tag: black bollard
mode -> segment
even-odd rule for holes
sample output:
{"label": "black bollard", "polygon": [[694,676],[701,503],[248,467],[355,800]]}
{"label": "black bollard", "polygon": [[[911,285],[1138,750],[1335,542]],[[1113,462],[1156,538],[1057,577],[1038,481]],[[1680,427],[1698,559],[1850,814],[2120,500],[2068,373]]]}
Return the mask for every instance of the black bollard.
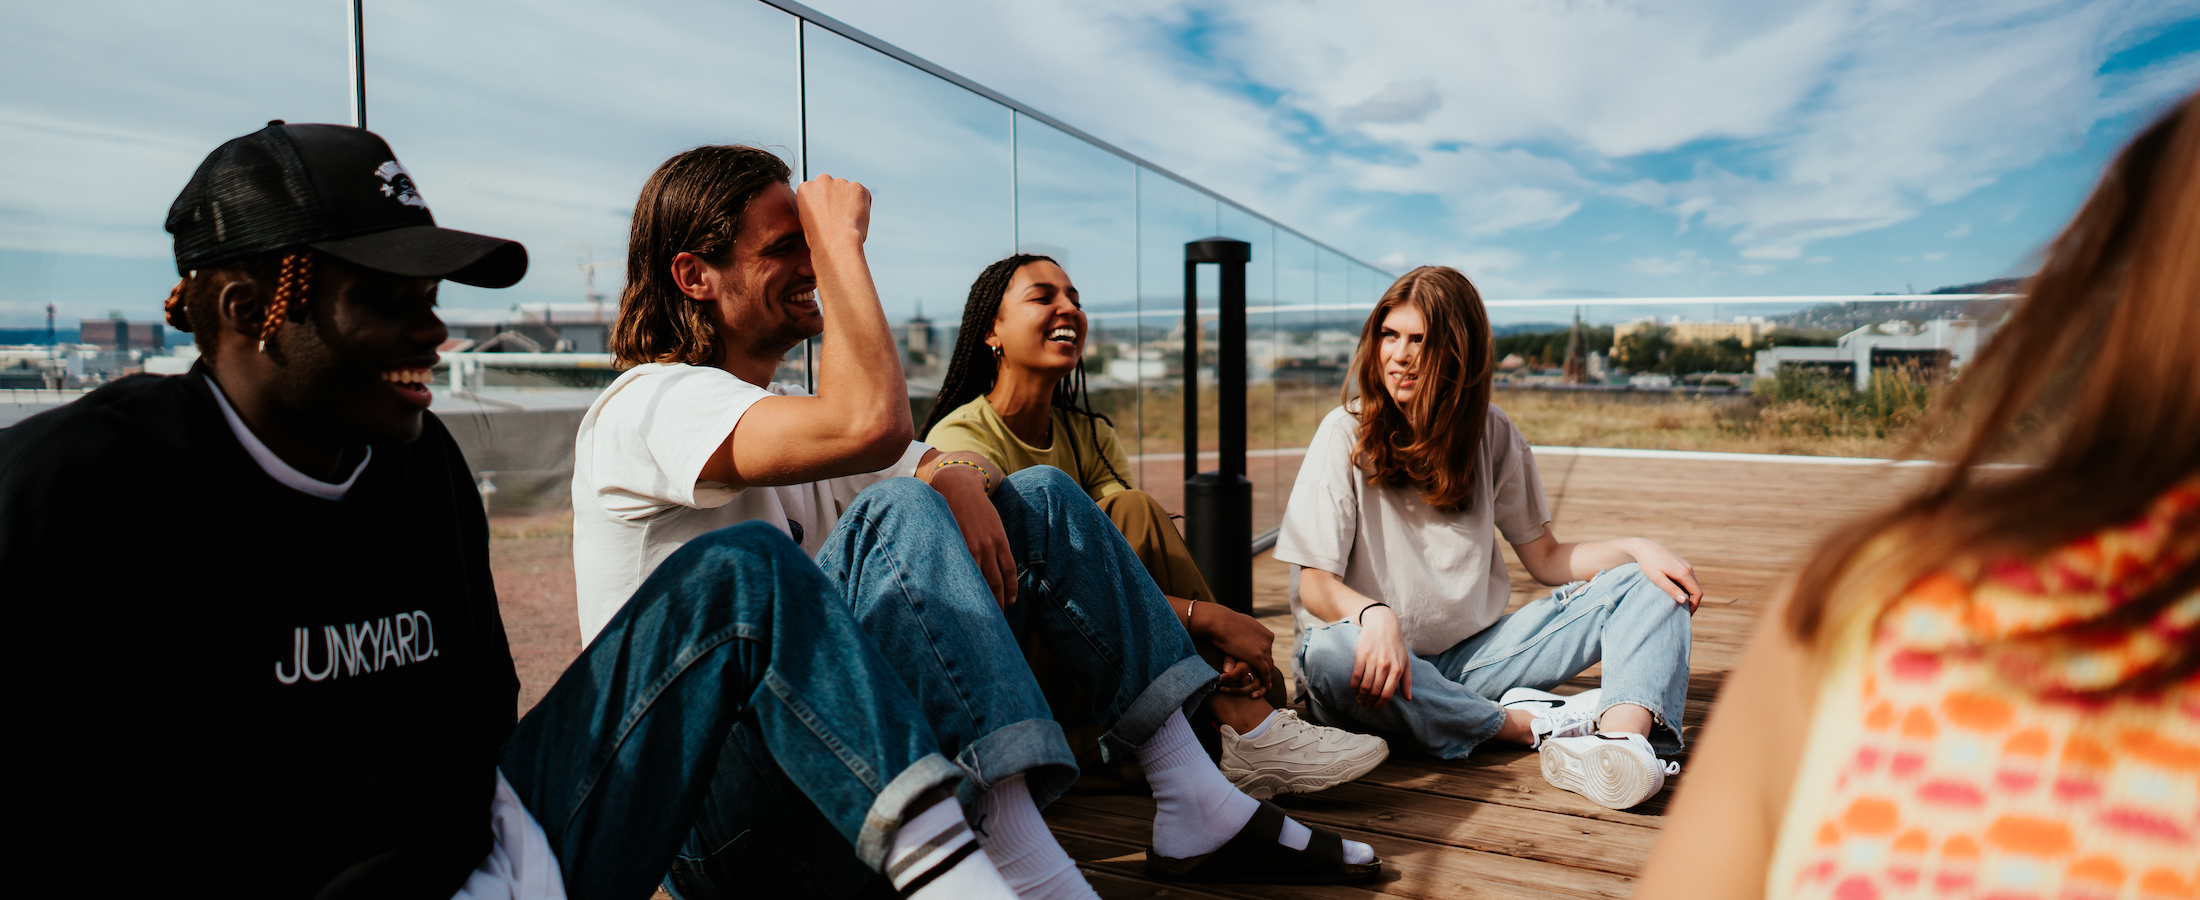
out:
{"label": "black bollard", "polygon": [[[1186,243],[1185,272],[1185,360],[1184,365],[1185,501],[1187,547],[1220,603],[1238,612],[1250,614],[1252,589],[1251,533],[1252,519],[1252,484],[1246,476],[1246,309],[1245,266],[1251,259],[1251,244],[1220,236]],[[1198,466],[1199,334],[1196,270],[1202,262],[1220,265],[1217,363],[1219,468],[1202,473]]]}

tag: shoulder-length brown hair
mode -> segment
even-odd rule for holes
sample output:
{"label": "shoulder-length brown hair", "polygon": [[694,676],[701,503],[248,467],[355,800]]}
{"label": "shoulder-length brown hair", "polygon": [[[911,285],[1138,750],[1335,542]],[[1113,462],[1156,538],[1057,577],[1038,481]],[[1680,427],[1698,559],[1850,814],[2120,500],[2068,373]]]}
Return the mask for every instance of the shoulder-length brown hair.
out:
{"label": "shoulder-length brown hair", "polygon": [[[1950,437],[1940,467],[1921,491],[1891,508],[1847,526],[1824,541],[1798,579],[1786,624],[1799,639],[1823,647],[1834,621],[1876,615],[1893,595],[1951,561],[2035,558],[2051,549],[2136,518],[2163,492],[2200,471],[2200,376],[2194,367],[2200,340],[2200,95],[2196,93],[2148,128],[2119,155],[2075,218],[2047,249],[2044,262],[2006,324],[1940,401],[1920,435],[1942,432]],[[2188,560],[2107,617],[2075,627],[2108,634],[2141,626],[2200,584],[2200,560]],[[2162,669],[2126,688],[2178,678],[2200,665],[2200,653],[2188,644]],[[1868,548],[1889,547],[1871,566],[1858,564]],[[2185,536],[2200,526],[2200,517],[2188,517],[2174,527]],[[1986,471],[1982,463],[2022,461],[2026,467]]]}
{"label": "shoulder-length brown hair", "polygon": [[688,252],[714,266],[724,266],[731,258],[738,226],[750,202],[772,184],[786,184],[792,176],[788,165],[772,152],[748,145],[699,146],[671,157],[656,169],[642,188],[632,219],[624,285],[617,320],[607,342],[620,369],[648,363],[713,364],[718,357],[721,339],[702,305],[686,296],[672,279],[671,262],[680,252]]}
{"label": "shoulder-length brown hair", "polygon": [[[1470,508],[1474,501],[1474,474],[1486,429],[1494,368],[1492,339],[1488,316],[1477,290],[1463,274],[1452,268],[1423,266],[1403,275],[1388,289],[1365,322],[1345,388],[1343,403],[1359,420],[1354,462],[1373,482],[1416,489],[1430,506],[1450,512]],[[1418,386],[1411,400],[1402,409],[1385,387],[1380,351],[1382,324],[1391,309],[1409,304],[1421,313],[1427,332],[1416,363]]]}

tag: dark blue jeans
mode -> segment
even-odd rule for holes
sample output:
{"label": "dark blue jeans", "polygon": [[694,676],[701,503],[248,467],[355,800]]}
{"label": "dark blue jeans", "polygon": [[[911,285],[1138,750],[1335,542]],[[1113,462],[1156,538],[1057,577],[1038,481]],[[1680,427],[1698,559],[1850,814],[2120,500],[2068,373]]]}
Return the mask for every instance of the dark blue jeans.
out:
{"label": "dark blue jeans", "polygon": [[[1075,759],[1022,655],[1020,638],[1036,634],[1093,704],[1092,717],[1105,729],[1102,747],[1112,761],[1146,743],[1173,712],[1192,709],[1211,689],[1219,674],[1198,657],[1188,636],[1119,530],[1066,474],[1050,467],[1033,467],[1011,475],[994,496],[1017,565],[1018,600],[1003,614],[980,575],[944,498],[915,478],[893,479],[868,488],[842,515],[816,561],[919,702],[943,752],[962,769],[964,802],[1008,776],[1022,773],[1032,796],[1043,808],[1077,778]],[[780,896],[871,896],[884,887],[841,846],[813,840],[817,823],[784,807],[796,792],[756,754],[729,752],[720,758],[719,780],[747,787],[713,794],[673,869],[672,885],[685,900],[748,896],[768,877]]]}
{"label": "dark blue jeans", "polygon": [[752,522],[706,534],[663,562],[518,727],[504,748],[500,769],[550,840],[571,898],[645,898],[662,879],[703,808],[715,798],[748,790],[748,783],[717,778],[724,757],[741,755],[745,766],[767,766],[807,812],[813,841],[828,842],[853,866],[879,868],[891,833],[926,795],[960,781],[962,772],[944,758],[912,695],[841,602],[834,587],[792,541],[768,525]]}

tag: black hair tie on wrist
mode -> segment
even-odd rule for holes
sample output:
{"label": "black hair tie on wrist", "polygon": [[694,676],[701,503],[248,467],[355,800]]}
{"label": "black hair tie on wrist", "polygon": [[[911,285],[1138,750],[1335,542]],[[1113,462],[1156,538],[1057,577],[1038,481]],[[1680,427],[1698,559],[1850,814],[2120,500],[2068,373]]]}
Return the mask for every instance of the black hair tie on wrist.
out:
{"label": "black hair tie on wrist", "polygon": [[1391,608],[1388,603],[1377,601],[1364,606],[1355,614],[1354,618],[1361,620],[1354,623],[1364,628],[1364,613],[1369,609],[1377,607]]}

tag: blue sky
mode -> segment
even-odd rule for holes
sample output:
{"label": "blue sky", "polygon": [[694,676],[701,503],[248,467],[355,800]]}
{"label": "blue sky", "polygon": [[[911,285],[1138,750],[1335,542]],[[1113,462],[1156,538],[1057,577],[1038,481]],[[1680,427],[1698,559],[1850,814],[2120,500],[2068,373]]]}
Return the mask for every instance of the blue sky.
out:
{"label": "blue sky", "polygon": [[1461,265],[1494,297],[1561,297],[1858,293],[1930,288],[2028,271],[2034,253],[2075,208],[2114,149],[2169,103],[2200,85],[2200,3],[1582,2],[1560,4],[1136,2],[1097,5],[1046,0],[971,0],[918,6],[873,0],[818,0],[819,9],[1034,105],[1373,262],[1395,268],[1424,263]]}
{"label": "blue sky", "polygon": [[[1494,298],[1812,294],[1919,290],[2025,272],[2123,140],[2200,81],[2200,3],[2032,0],[1956,4],[1876,0],[1521,3],[979,0],[813,0],[814,7],[1127,149],[1354,255],[1396,270],[1427,262],[1461,266]],[[537,254],[537,272],[508,295],[452,293],[453,304],[491,306],[577,294],[576,259],[616,262],[632,193],[657,159],[710,139],[791,143],[792,109],[745,107],[731,86],[791,78],[785,16],[735,0],[544,0],[522,12],[405,0],[369,0],[371,122],[395,143],[446,223],[526,239]],[[0,247],[0,325],[32,324],[56,301],[64,319],[119,308],[149,318],[173,278],[158,220],[192,168],[209,148],[266,120],[344,121],[343,18],[316,4],[239,0],[189,7],[135,0],[87,0],[18,9],[0,40]],[[205,52],[227,41],[254,47],[250,55]]]}

